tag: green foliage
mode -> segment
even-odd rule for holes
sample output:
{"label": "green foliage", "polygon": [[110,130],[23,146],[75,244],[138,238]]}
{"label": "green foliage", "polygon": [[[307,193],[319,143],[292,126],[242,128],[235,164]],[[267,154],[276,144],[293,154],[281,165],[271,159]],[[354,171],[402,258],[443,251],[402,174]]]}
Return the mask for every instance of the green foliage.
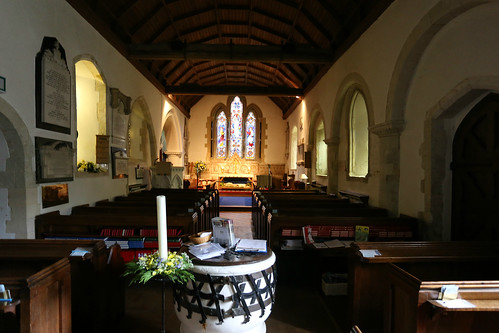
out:
{"label": "green foliage", "polygon": [[127,263],[125,267],[126,268],[124,276],[132,276],[131,284],[136,283],[140,283],[144,284],[154,277],[165,277],[169,279],[174,283],[180,283],[182,284],[194,279],[194,275],[189,271],[193,266],[192,262],[185,253],[179,254],[175,252],[168,252],[168,258],[161,258],[158,251],[154,252],[154,253],[141,256],[138,260]]}
{"label": "green foliage", "polygon": [[198,161],[194,163],[194,167],[195,167],[197,173],[204,171],[207,169],[207,166],[205,162],[201,161]]}
{"label": "green foliage", "polygon": [[86,162],[85,160],[83,160],[77,164],[77,169],[79,172],[83,172],[96,173],[103,172],[103,170],[93,162],[89,161],[90,162]]}

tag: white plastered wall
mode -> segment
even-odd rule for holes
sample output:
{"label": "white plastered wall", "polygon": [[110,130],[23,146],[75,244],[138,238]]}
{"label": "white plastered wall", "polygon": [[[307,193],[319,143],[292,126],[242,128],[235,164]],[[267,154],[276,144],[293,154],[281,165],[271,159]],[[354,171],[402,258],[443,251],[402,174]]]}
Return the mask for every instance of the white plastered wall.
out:
{"label": "white plastered wall", "polygon": [[[15,221],[21,225],[16,237],[34,237],[34,215],[59,209],[62,213],[68,213],[72,206],[93,202],[127,193],[127,179],[112,179],[111,173],[105,176],[77,177],[69,183],[69,203],[45,209],[41,209],[41,184],[35,184],[34,173],[35,164],[34,151],[34,136],[70,141],[76,144],[76,124],[74,86],[72,93],[71,135],[39,129],[35,125],[35,57],[45,36],[56,37],[64,49],[74,85],[74,59],[84,54],[91,55],[105,78],[109,88],[118,88],[121,92],[134,100],[140,96],[146,100],[150,109],[156,137],[160,137],[164,96],[147,80],[64,0],[17,0],[0,2],[0,30],[6,32],[0,35],[0,75],[6,78],[7,91],[0,96],[17,112],[23,126],[27,129],[27,137],[20,137],[26,144],[25,149],[29,155],[23,176],[26,177],[26,209],[24,221]],[[110,123],[110,108],[108,99],[108,123]],[[29,183],[34,184],[30,189]]]}
{"label": "white plastered wall", "polygon": [[[261,162],[268,164],[285,164],[285,139],[286,123],[282,118],[282,112],[268,97],[252,96],[246,96],[246,105],[254,104],[259,107],[265,120],[266,127],[265,132],[266,136],[263,148],[265,161]],[[213,107],[219,103],[226,104],[228,96],[206,96],[197,103],[191,110],[191,117],[188,124],[189,128],[189,161],[194,162],[199,160],[206,161],[209,159],[209,141],[210,137],[207,126]]]}

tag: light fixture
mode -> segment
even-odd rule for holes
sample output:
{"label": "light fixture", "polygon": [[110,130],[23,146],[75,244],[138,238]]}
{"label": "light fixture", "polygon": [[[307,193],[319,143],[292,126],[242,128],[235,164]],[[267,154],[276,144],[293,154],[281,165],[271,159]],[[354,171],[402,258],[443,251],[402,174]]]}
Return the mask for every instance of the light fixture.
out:
{"label": "light fixture", "polygon": [[302,174],[300,177],[300,179],[304,181],[308,179],[307,175],[306,174]]}

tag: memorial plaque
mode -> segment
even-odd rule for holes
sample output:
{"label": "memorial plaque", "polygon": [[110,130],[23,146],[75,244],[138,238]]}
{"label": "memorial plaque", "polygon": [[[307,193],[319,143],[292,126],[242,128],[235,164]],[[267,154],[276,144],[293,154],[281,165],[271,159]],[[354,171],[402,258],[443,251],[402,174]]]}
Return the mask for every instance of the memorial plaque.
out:
{"label": "memorial plaque", "polygon": [[110,159],[109,158],[110,150],[109,140],[109,136],[105,135],[96,135],[96,163],[99,164],[108,164]]}
{"label": "memorial plaque", "polygon": [[36,58],[36,123],[37,127],[60,132],[70,134],[71,124],[71,79],[70,72],[67,66],[66,58],[64,49],[59,43],[56,38],[50,37],[44,37],[41,49]]}
{"label": "memorial plaque", "polygon": [[64,141],[51,139],[47,138],[35,137],[36,165],[36,169],[37,183],[51,182],[63,180],[73,180],[74,153],[72,147],[72,143]]}

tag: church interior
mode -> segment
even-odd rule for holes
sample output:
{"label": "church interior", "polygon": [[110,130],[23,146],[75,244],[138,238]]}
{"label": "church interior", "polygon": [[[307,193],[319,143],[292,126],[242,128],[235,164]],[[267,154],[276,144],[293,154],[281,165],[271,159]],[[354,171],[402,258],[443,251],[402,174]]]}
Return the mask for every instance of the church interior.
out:
{"label": "church interior", "polygon": [[[495,268],[499,261],[499,38],[499,0],[84,0],[0,1],[0,169],[0,332],[95,332],[313,332],[382,333],[428,332],[494,332],[499,314],[499,278]],[[192,258],[193,281],[181,284],[158,277],[146,284],[132,283],[125,272],[130,265],[164,250],[161,246]],[[212,237],[197,245],[215,245],[225,231],[230,233],[221,259],[201,259],[191,252],[199,238]],[[264,240],[265,247],[237,252],[235,240]]]}

